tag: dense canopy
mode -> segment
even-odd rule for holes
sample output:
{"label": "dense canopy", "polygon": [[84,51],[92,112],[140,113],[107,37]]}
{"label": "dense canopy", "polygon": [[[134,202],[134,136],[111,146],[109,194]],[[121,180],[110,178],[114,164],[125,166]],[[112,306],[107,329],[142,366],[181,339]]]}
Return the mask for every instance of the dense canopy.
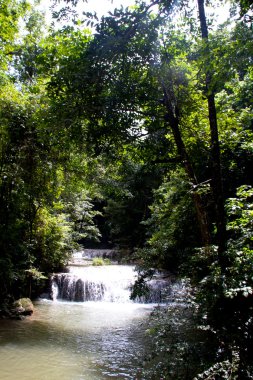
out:
{"label": "dense canopy", "polygon": [[138,263],[141,283],[151,268],[167,270],[176,275],[188,277],[194,287],[201,323],[216,334],[221,363],[231,363],[228,371],[236,371],[229,377],[221,377],[225,366],[215,367],[215,363],[209,363],[209,372],[196,378],[217,379],[251,379],[253,375],[252,363],[253,257],[253,189],[253,144],[252,100],[253,86],[253,54],[252,1],[227,1],[230,17],[217,24],[216,16],[224,11],[222,1],[136,1],[136,6],[117,9],[99,19],[90,13],[77,14],[74,7],[79,1],[65,1],[64,9],[53,9],[57,2],[51,1],[54,23],[47,25],[37,1],[2,0],[0,6],[0,298],[2,303],[19,296],[29,296],[31,279],[34,298],[45,284],[45,276],[65,266],[72,252],[79,247],[106,246],[119,248],[123,259]]}

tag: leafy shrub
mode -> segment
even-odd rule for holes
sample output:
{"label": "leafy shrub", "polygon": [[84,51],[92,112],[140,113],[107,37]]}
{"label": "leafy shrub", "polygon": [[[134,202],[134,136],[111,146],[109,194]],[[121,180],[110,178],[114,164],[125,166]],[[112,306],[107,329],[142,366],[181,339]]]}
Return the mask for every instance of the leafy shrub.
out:
{"label": "leafy shrub", "polygon": [[96,257],[92,260],[92,265],[94,266],[98,266],[109,265],[111,264],[110,259],[104,258],[106,259],[104,259],[100,257]]}
{"label": "leafy shrub", "polygon": [[[201,323],[215,333],[219,339],[220,343],[220,350],[221,354],[219,363],[224,363],[217,367],[211,367],[210,372],[217,370],[221,371],[218,379],[227,378],[220,374],[226,371],[230,371],[235,362],[233,358],[233,353],[237,353],[238,359],[237,374],[239,378],[246,379],[252,378],[253,374],[251,360],[253,352],[253,320],[252,316],[253,308],[253,279],[252,274],[253,260],[253,189],[249,186],[241,186],[237,191],[236,197],[228,199],[226,206],[228,218],[227,228],[229,236],[227,249],[223,254],[226,259],[227,265],[224,269],[220,264],[220,259],[216,247],[211,247],[208,256],[204,249],[198,251],[193,258],[193,264],[191,268],[198,291],[196,298],[200,306],[200,310],[202,318]],[[203,379],[210,377],[198,377]]]}
{"label": "leafy shrub", "polygon": [[150,218],[144,222],[148,229],[148,239],[145,247],[136,251],[136,258],[147,268],[153,267],[160,268],[167,268],[172,271],[177,270],[179,266],[186,260],[194,248],[200,244],[198,226],[190,192],[190,185],[186,176],[181,169],[170,174],[170,178],[165,180],[161,186],[154,192],[155,202],[150,206],[151,214]]}
{"label": "leafy shrub", "polygon": [[158,307],[152,312],[147,328],[146,333],[151,342],[147,353],[143,362],[143,370],[141,379],[179,380],[188,380],[193,378],[214,360],[216,343],[214,336],[208,331],[199,330],[194,316],[194,307],[175,305],[172,304],[165,307]]}

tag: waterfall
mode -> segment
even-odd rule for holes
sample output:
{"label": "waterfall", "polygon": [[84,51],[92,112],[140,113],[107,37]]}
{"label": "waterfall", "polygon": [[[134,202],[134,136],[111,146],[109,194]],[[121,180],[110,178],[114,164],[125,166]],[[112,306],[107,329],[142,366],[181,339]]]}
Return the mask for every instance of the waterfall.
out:
{"label": "waterfall", "polygon": [[91,301],[122,302],[129,302],[130,290],[131,285],[134,283],[136,274],[133,267],[130,266],[115,265],[94,267],[93,266],[83,267],[70,267],[70,273],[64,273],[54,274],[51,279],[52,289],[58,288],[57,299],[80,302]]}
{"label": "waterfall", "polygon": [[81,265],[85,262],[90,262],[95,258],[109,259],[112,262],[117,262],[119,257],[119,253],[117,250],[113,249],[83,249],[74,252],[71,260],[70,265]]}
{"label": "waterfall", "polygon": [[[51,298],[54,300],[62,300],[79,302],[98,301],[124,303],[133,302],[130,299],[131,289],[137,277],[136,273],[133,266],[121,265],[109,265],[107,266],[86,266],[88,267],[69,266],[69,273],[60,273],[52,275],[51,282]],[[144,303],[157,303],[178,301],[179,294],[184,293],[185,287],[183,283],[179,282],[172,282],[167,279],[153,279],[147,283],[149,290],[148,294],[138,298],[135,302]]]}

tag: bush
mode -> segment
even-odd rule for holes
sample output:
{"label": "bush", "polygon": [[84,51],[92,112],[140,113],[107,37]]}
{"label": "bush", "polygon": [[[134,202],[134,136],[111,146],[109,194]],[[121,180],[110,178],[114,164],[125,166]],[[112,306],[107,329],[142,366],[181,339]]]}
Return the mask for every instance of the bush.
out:
{"label": "bush", "polygon": [[111,264],[110,260],[106,258],[107,259],[104,259],[100,257],[97,257],[93,259],[92,264],[94,266],[98,266],[109,265]]}
{"label": "bush", "polygon": [[209,331],[205,331],[198,329],[196,321],[194,318],[194,308],[190,307],[171,304],[166,307],[158,307],[152,312],[147,328],[146,333],[151,340],[148,351],[143,362],[142,379],[179,380],[188,380],[193,378],[214,360],[214,355],[216,343],[215,338]]}
{"label": "bush", "polygon": [[136,258],[145,268],[155,267],[159,269],[168,269],[171,271],[176,272],[180,266],[186,261],[195,247],[200,245],[198,225],[190,191],[191,186],[185,174],[180,170],[170,173],[170,178],[165,180],[161,186],[154,192],[154,201],[151,207],[150,205],[151,215],[149,219],[142,223],[147,226],[149,236],[145,247],[141,248],[136,251]]}
{"label": "bush", "polygon": [[[253,320],[252,316],[253,304],[253,279],[252,275],[253,261],[253,189],[249,186],[241,186],[237,191],[236,197],[228,199],[226,206],[228,219],[227,228],[229,236],[226,250],[223,254],[227,263],[226,268],[221,267],[219,254],[214,246],[209,252],[208,256],[204,250],[198,250],[193,260],[192,270],[197,288],[197,300],[200,306],[201,323],[207,328],[214,331],[220,342],[220,360],[208,369],[206,373],[214,371],[231,371],[236,362],[236,369],[239,379],[252,379],[253,373],[252,362],[253,348]],[[211,378],[202,373],[203,378]]]}

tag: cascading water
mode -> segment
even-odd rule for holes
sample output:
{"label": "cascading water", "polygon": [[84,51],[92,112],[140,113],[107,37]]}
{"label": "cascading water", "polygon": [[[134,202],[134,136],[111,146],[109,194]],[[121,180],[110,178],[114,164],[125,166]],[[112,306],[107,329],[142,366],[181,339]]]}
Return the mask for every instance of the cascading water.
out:
{"label": "cascading water", "polygon": [[[154,308],[153,303],[161,302],[164,296],[170,301],[177,301],[186,287],[180,282],[171,282],[167,279],[156,278],[148,284],[151,290],[149,296],[138,301],[147,304],[134,303],[129,300],[130,290],[137,276],[133,266],[111,265],[100,267],[84,266],[87,256],[85,251],[85,260],[82,254],[77,257],[78,262],[73,259],[68,273],[60,273],[52,276],[51,287],[51,295],[53,300],[62,300],[62,302],[55,302],[42,297],[35,304],[35,313],[25,321],[3,320],[0,324],[0,366],[1,370],[0,379],[11,380],[20,378],[42,380],[46,379],[63,380],[108,380],[113,378],[119,380],[145,379],[142,375],[142,360],[152,337],[146,334],[148,317]],[[104,301],[102,302],[82,302],[84,301]]]}
{"label": "cascading water", "polygon": [[130,290],[131,285],[134,283],[136,275],[133,268],[129,266],[111,265],[110,266],[92,267],[93,266],[81,267],[70,266],[70,273],[61,273],[53,275],[51,281],[51,289],[52,298],[78,302],[93,301],[117,302],[124,303],[129,302]]}
{"label": "cascading water", "polygon": [[[54,300],[62,300],[79,302],[94,301],[125,303],[134,302],[130,300],[131,289],[137,278],[137,274],[133,266],[119,265],[97,266],[78,266],[74,265],[69,267],[69,272],[54,274],[51,279],[51,298]],[[173,282],[167,279],[154,279],[147,282],[147,287],[148,291],[145,295],[138,297],[135,302],[144,303],[158,303],[175,301],[181,293],[184,293],[184,284],[177,282]]]}

